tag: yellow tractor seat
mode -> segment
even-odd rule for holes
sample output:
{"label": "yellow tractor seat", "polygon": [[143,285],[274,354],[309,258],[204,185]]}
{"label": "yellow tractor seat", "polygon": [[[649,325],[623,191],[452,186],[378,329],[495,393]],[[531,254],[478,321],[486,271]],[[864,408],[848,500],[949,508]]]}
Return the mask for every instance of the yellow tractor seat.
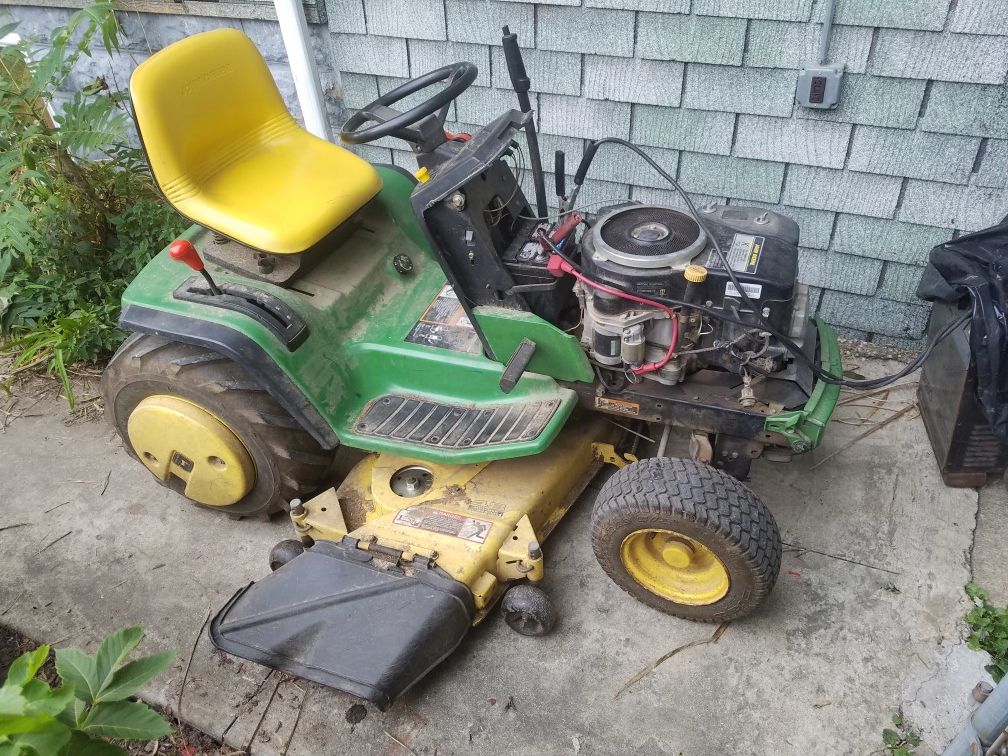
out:
{"label": "yellow tractor seat", "polygon": [[168,46],[139,65],[131,77],[130,88],[137,124],[155,181],[169,202],[187,218],[258,250],[276,254],[294,254],[310,249],[380,192],[382,179],[370,164],[345,149],[314,136],[298,126],[286,108],[263,58],[246,35],[231,28],[197,34]]}

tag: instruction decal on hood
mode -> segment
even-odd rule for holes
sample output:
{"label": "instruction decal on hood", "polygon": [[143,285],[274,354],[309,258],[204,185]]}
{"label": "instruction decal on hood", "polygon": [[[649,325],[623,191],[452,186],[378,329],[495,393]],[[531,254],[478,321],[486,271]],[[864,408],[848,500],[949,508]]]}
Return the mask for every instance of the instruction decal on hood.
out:
{"label": "instruction decal on hood", "polygon": [[405,338],[406,342],[473,354],[480,354],[480,345],[479,338],[458,298],[449,284],[445,284],[414,325]]}

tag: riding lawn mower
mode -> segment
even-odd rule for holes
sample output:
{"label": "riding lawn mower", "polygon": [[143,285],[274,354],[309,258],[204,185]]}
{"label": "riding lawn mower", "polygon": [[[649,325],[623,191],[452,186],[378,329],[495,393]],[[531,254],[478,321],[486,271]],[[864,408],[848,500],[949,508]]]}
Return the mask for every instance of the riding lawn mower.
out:
{"label": "riding lawn mower", "polygon": [[[107,412],[129,450],[159,481],[200,505],[240,518],[288,510],[296,536],[274,547],[269,575],[239,591],[210,623],[212,641],[230,653],[350,692],[385,707],[457,648],[467,631],[500,602],[506,622],[528,636],[549,632],[556,615],[544,590],[544,542],[604,464],[618,468],[601,489],[591,516],[591,545],[602,569],[630,595],[667,614],[713,623],[752,613],[774,586],[782,556],[779,531],[770,510],[742,482],[760,455],[784,461],[818,447],[837,401],[842,373],[836,336],[824,322],[809,317],[808,288],[796,282],[799,232],[794,220],[762,208],[710,204],[698,208],[648,153],[621,139],[589,141],[567,193],[563,154],[556,155],[558,210],[549,212],[526,75],[515,36],[505,32],[504,49],[519,104],[472,135],[445,131],[450,106],[477,78],[474,64],[456,63],[409,81],[355,113],[340,136],[353,146],[392,136],[410,145],[418,170],[373,164],[302,129],[289,114],[261,56],[243,33],[225,28],[188,37],[153,55],[132,74],[131,93],[139,133],[158,189],[194,225],[149,263],[123,294],[121,326],[132,333],[109,364],[102,383]],[[682,196],[681,208],[622,202],[578,209],[577,196],[599,149],[628,149],[663,175]],[[340,446],[364,452],[337,488],[323,483]],[[671,427],[689,433],[690,459],[665,454]],[[536,198],[532,206],[516,173],[528,149]],[[425,89],[434,93],[403,112],[393,106]],[[642,436],[653,442],[649,459],[634,456]]]}

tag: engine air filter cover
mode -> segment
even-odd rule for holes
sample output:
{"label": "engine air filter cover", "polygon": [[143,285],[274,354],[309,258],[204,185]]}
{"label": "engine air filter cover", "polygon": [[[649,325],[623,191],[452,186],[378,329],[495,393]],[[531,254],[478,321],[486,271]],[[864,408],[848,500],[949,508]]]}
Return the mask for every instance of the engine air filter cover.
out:
{"label": "engine air filter cover", "polygon": [[619,207],[604,216],[592,227],[592,246],[596,259],[606,259],[628,267],[650,269],[686,266],[707,244],[706,235],[694,219],[686,213],[673,208],[643,205]]}

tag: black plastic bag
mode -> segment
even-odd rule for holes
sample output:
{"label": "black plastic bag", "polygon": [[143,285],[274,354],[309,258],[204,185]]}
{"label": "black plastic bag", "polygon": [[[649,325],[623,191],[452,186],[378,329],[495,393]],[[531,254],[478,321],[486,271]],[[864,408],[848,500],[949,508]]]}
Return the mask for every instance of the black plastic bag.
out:
{"label": "black plastic bag", "polygon": [[977,372],[977,399],[996,436],[1008,443],[1008,323],[1005,318],[1008,307],[1008,217],[998,225],[949,241],[932,249],[916,295],[923,299],[964,306],[968,297],[971,301],[972,313],[970,345]]}

